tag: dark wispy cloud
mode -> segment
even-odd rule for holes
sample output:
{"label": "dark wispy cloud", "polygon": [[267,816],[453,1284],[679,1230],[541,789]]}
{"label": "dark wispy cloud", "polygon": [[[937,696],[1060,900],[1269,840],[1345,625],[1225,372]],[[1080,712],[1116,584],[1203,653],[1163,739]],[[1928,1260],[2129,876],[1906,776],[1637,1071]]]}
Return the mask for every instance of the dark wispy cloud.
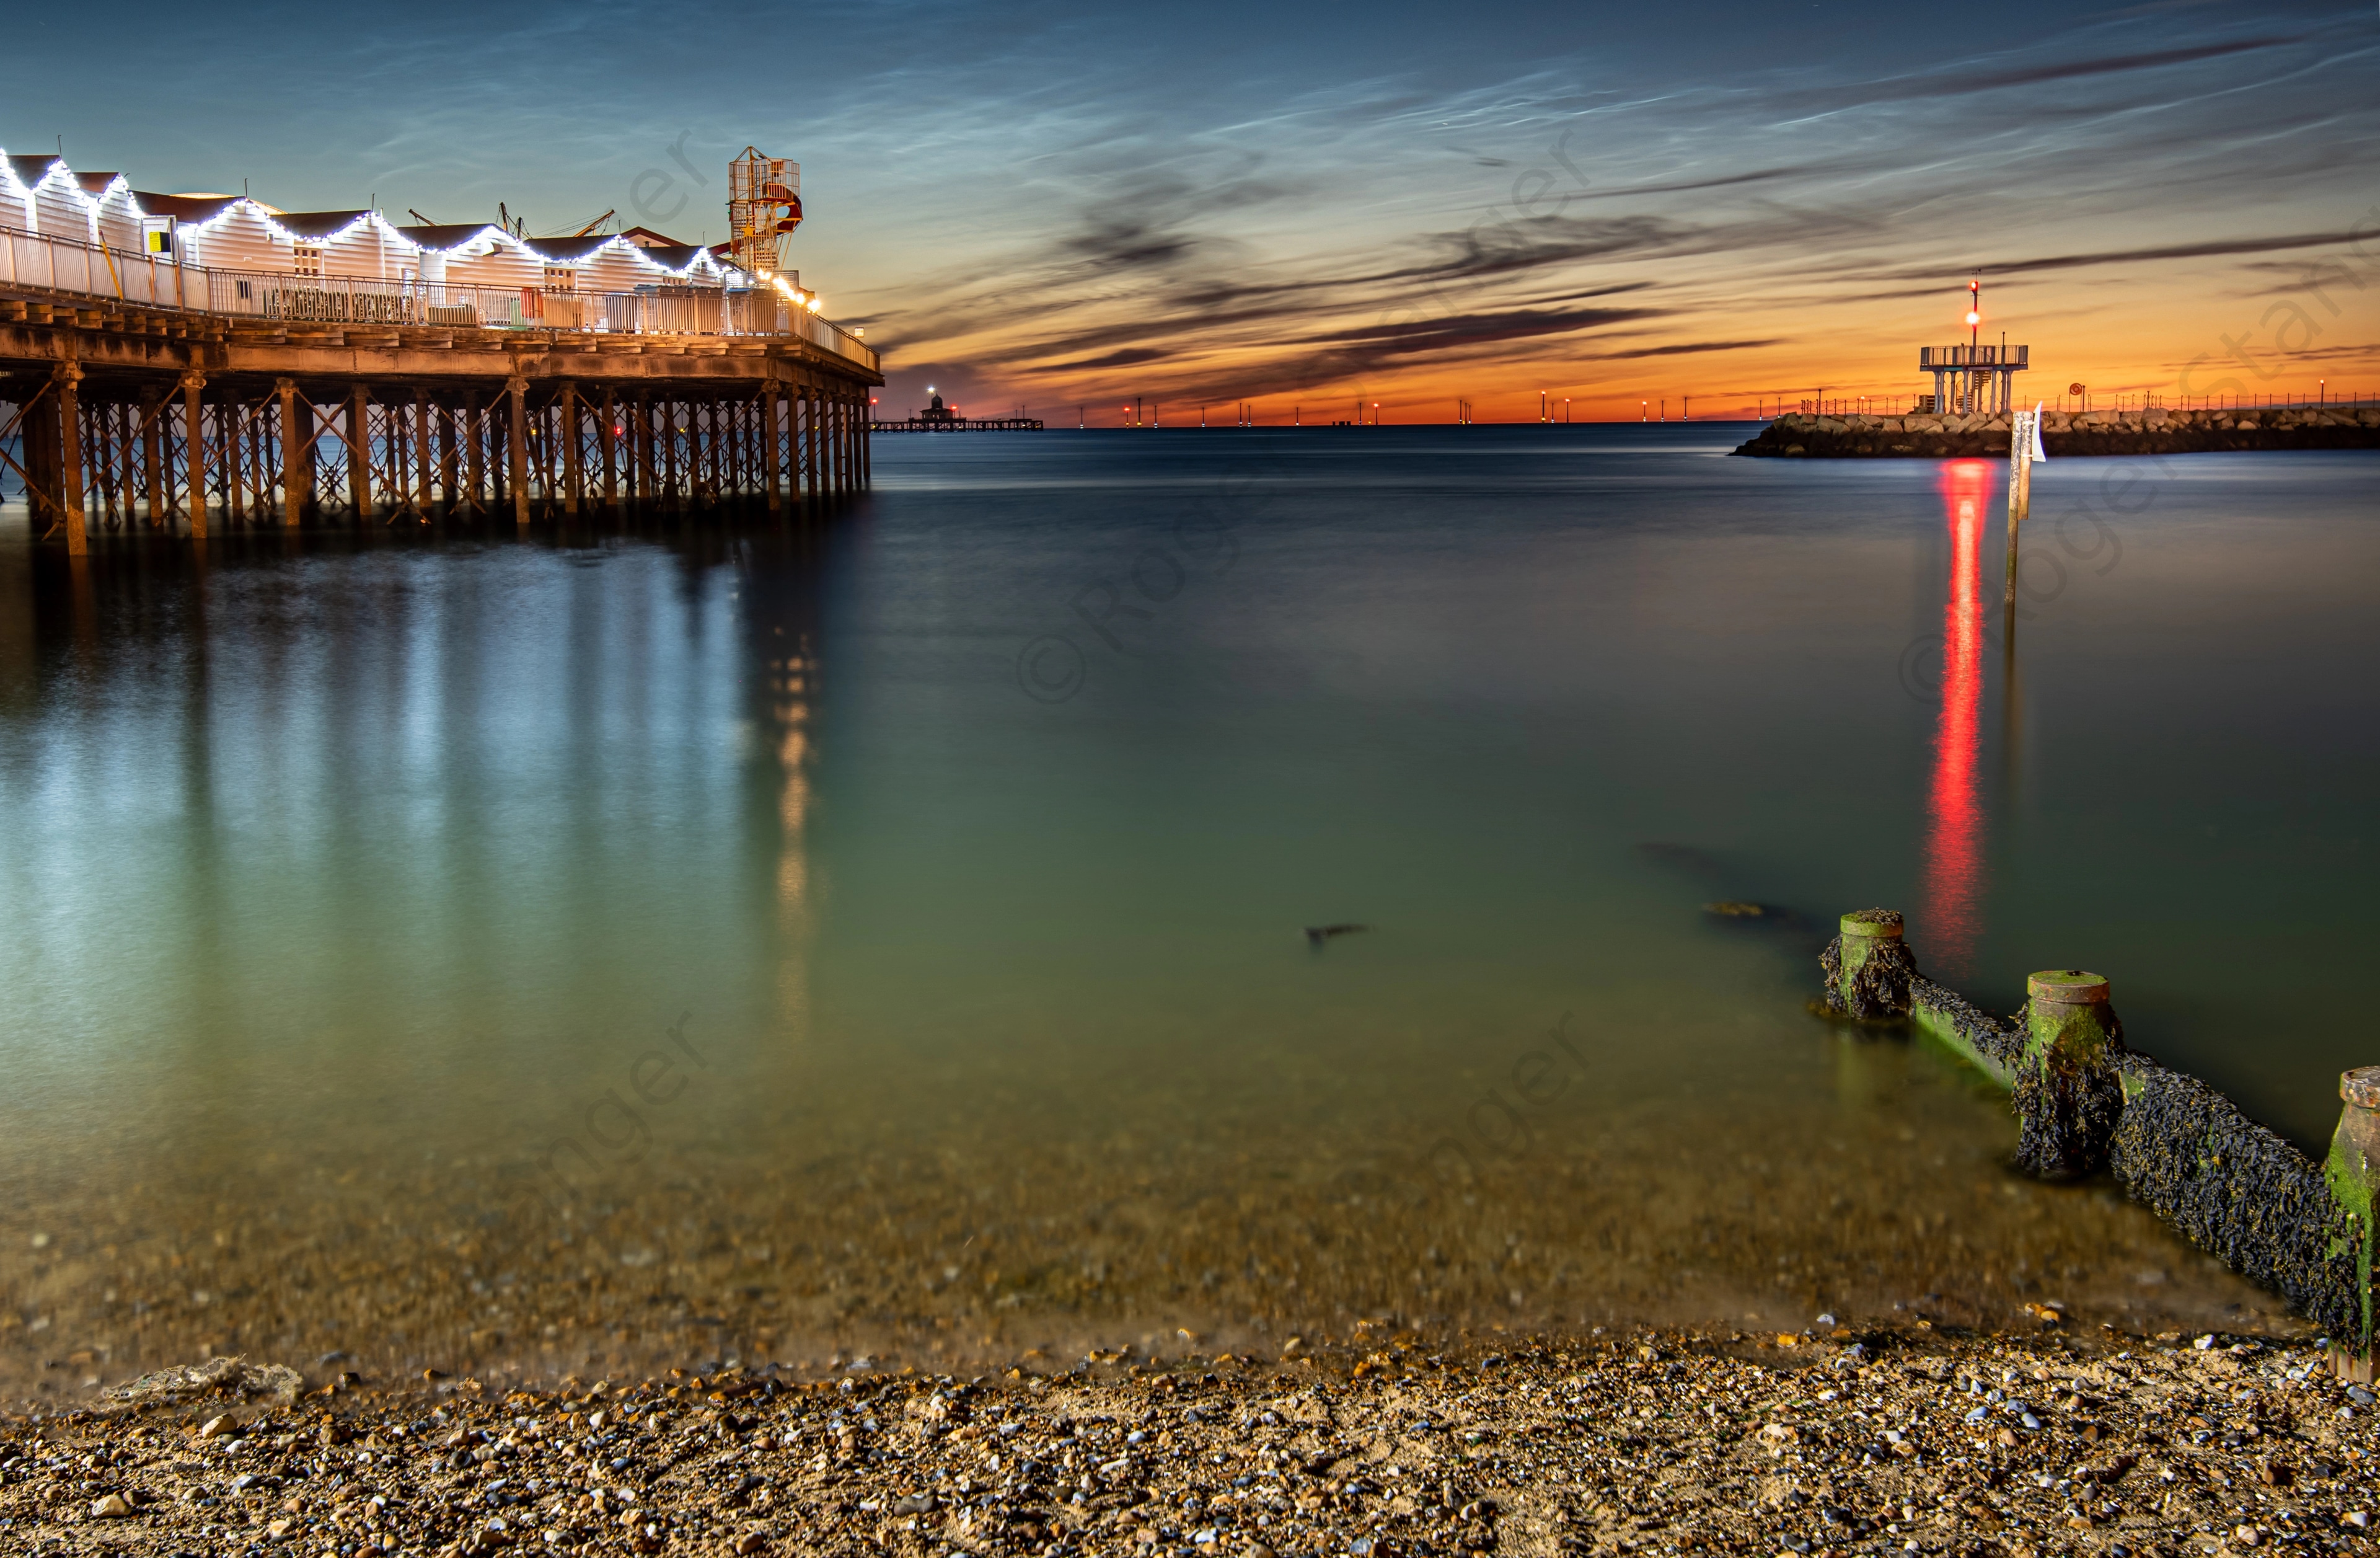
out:
{"label": "dark wispy cloud", "polygon": [[1594,354],[1597,360],[1620,360],[1714,352],[1756,349],[1782,344],[1779,338],[1687,342],[1612,351],[1604,351]]}
{"label": "dark wispy cloud", "polygon": [[1955,67],[1780,96],[1779,106],[1811,110],[1972,95],[2095,77],[2153,71],[2303,43],[2304,35],[2287,37],[2261,37],[2082,59],[2043,60],[2000,68]]}
{"label": "dark wispy cloud", "polygon": [[[1995,319],[2045,331],[2046,360],[2071,360],[2070,333],[2107,330],[2104,285],[2156,276],[2204,287],[2207,266],[2335,245],[2361,206],[2340,150],[2374,124],[2372,61],[2323,26],[2277,26],[2215,13],[2034,30],[2035,43],[1983,54],[1950,50],[1896,72],[1741,71],[1723,79],[1623,79],[1583,59],[1451,92],[1401,92],[1392,82],[1318,83],[1245,120],[1160,135],[1100,137],[1101,155],[1076,174],[1054,157],[1050,188],[1075,192],[1043,235],[1009,251],[989,312],[929,285],[923,308],[885,298],[888,333],[951,327],[1006,362],[1024,393],[1103,378],[1097,398],[1126,386],[1170,394],[1266,394],[1338,375],[1386,392],[1509,368],[1531,385],[1595,365],[1726,360],[1730,378],[1846,381],[1864,357],[1895,378],[1918,342],[1949,335],[1972,268],[1991,277]],[[1201,165],[1249,194],[1191,206]],[[1626,305],[1548,298],[1618,287],[1636,294]],[[2065,274],[2099,291],[2069,298],[2052,290]],[[2164,358],[2143,340],[2134,360]]]}
{"label": "dark wispy cloud", "polygon": [[[1825,13],[1723,0],[1693,10],[1591,0],[1563,7],[1489,2],[1462,13],[1386,0],[1357,16],[1242,4],[1091,11],[1044,0],[957,12],[919,0],[790,12],[689,0],[663,26],[625,0],[530,0],[499,12],[446,0],[353,16],[326,36],[312,11],[270,0],[233,30],[189,8],[130,0],[103,11],[49,13],[11,36],[12,101],[0,108],[0,147],[38,150],[62,130],[79,164],[130,168],[147,188],[238,188],[295,209],[415,205],[455,220],[492,213],[499,198],[546,231],[606,210],[690,238],[720,235],[724,162],[747,142],[802,159],[809,218],[794,246],[806,280],[888,351],[897,405],[927,381],[1005,403],[1329,394],[1443,401],[1452,385],[1483,404],[1573,382],[1617,399],[1700,385],[1904,384],[1914,346],[1954,330],[1971,267],[1987,275],[1987,312],[2069,377],[2148,387],[2209,330],[2249,331],[2300,263],[2332,262],[2371,204],[2368,147],[2380,141],[2380,32],[2368,11],[2303,0],[2240,6],[2009,0],[1984,20],[1956,8],[1830,0]],[[2322,361],[2380,336],[2380,270],[2368,292],[2334,286]],[[103,55],[152,88],[91,105],[88,61]],[[273,79],[269,98],[208,90],[225,79]]]}
{"label": "dark wispy cloud", "polygon": [[[2000,277],[2114,264],[2140,264],[2156,262],[2254,254],[2350,245],[2356,240],[2353,232],[2340,232],[2256,237],[2010,260],[1985,257],[1976,268]],[[1870,273],[1876,279],[1911,279],[1940,272],[1907,271]]]}

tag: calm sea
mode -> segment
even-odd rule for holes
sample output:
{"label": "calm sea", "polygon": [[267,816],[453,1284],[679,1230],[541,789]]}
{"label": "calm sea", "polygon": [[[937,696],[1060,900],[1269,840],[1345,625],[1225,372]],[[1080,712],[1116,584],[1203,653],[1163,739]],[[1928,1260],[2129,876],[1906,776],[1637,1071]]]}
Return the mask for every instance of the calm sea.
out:
{"label": "calm sea", "polygon": [[661,519],[576,533],[234,535],[194,549],[109,538],[80,566],[0,522],[0,901],[7,905],[0,1347],[12,1390],[67,1394],[206,1348],[377,1368],[551,1373],[690,1358],[1070,1359],[1087,1348],[1248,1347],[1633,1323],[1799,1329],[1815,1315],[2010,1324],[2038,1301],[2136,1326],[2282,1322],[2104,1186],[2042,1188],[2010,1175],[2007,1106],[1934,1051],[1812,1018],[1816,950],[1842,910],[1900,907],[1921,967],[2001,1010],[2040,966],[2105,972],[2133,1045],[2203,1074],[2309,1148],[2327,1141],[2339,1069],[2380,1061],[2365,981],[2380,741],[2380,460],[2366,453],[2053,461],[2038,474],[2012,641],[2001,608],[2005,502],[1997,465],[1730,460],[1745,427],[1176,431],[880,439],[873,495],[820,523]]}

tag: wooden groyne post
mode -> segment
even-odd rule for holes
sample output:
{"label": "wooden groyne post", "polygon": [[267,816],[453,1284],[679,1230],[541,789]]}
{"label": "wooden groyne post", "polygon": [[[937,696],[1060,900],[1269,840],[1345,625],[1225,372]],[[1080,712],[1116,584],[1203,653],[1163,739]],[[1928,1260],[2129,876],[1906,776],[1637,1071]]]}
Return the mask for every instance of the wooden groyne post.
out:
{"label": "wooden groyne post", "polygon": [[2333,1362],[2337,1372],[2365,1385],[2373,1382],[2373,1281],[2375,1182],[2380,1180],[2380,1065],[2349,1070],[2341,1075],[2340,1090],[2343,1105],[2324,1171],[2325,1181],[2342,1213],[2341,1241],[2352,1257],[2354,1290],[2359,1300],[2360,1346],[2334,1341]]}
{"label": "wooden groyne post", "polygon": [[2012,1088],[2022,1131],[2016,1162],[2028,1172],[2044,1178],[2077,1177],[2106,1166],[2124,1094],[2112,1057],[2122,1049],[2121,1027],[2113,1011],[2107,980],[2083,970],[2051,970],[2029,975],[2024,1044]]}
{"label": "wooden groyne post", "polygon": [[1918,972],[1894,912],[1871,908],[1843,918],[1841,933],[1821,956],[1828,1012],[1865,1018],[1897,1015],[2010,1091],[2020,1124],[2019,1166],[2048,1178],[2108,1169],[2131,1196],[2231,1269],[2277,1293],[2326,1333],[2338,1373],[2368,1383],[2374,1373],[2375,1214],[2380,1214],[2380,1065],[2349,1071],[2340,1078],[2342,1111],[2326,1160],[2318,1165],[2203,1079],[2171,1069],[2128,1045],[2103,976],[2072,968],[2031,975],[2026,1010],[2012,1020],[1998,1018]]}

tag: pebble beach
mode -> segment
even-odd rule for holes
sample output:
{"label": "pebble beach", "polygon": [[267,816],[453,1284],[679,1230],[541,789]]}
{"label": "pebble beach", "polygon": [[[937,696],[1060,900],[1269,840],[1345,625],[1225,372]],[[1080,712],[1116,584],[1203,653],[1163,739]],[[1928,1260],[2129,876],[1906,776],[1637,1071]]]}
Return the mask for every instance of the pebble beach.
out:
{"label": "pebble beach", "polygon": [[2314,1344],[2205,1334],[1982,1335],[1848,1329],[1826,1317],[1793,1333],[1656,1331],[1503,1344],[1504,1351],[1428,1352],[1414,1333],[1357,1336],[1311,1355],[1293,1338],[1269,1357],[1188,1352],[1160,1361],[1103,1352],[962,1378],[853,1362],[814,1378],[775,1365],[501,1391],[475,1378],[385,1380],[241,1359],[154,1371],[72,1410],[11,1418],[0,1429],[0,1549],[47,1553],[470,1554],[508,1551],[609,1553],[1288,1555],[1364,1558],[1455,1553],[2136,1554],[2368,1552],[2375,1509],[2374,1395],[2336,1379]]}

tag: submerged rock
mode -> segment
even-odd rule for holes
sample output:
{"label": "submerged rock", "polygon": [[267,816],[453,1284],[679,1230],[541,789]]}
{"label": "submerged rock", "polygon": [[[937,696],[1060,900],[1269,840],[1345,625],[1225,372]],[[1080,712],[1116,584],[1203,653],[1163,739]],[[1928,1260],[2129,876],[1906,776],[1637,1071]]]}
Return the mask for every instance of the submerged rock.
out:
{"label": "submerged rock", "polygon": [[1343,935],[1366,931],[1371,928],[1366,925],[1354,923],[1342,923],[1324,926],[1305,928],[1305,933],[1310,944],[1317,947],[1323,945],[1328,940]]}
{"label": "submerged rock", "polygon": [[244,1357],[215,1357],[201,1364],[154,1370],[102,1393],[106,1400],[128,1406],[169,1404],[193,1396],[220,1393],[234,1393],[249,1396],[274,1396],[285,1402],[294,1399],[303,1384],[300,1375],[285,1366],[249,1364]]}

